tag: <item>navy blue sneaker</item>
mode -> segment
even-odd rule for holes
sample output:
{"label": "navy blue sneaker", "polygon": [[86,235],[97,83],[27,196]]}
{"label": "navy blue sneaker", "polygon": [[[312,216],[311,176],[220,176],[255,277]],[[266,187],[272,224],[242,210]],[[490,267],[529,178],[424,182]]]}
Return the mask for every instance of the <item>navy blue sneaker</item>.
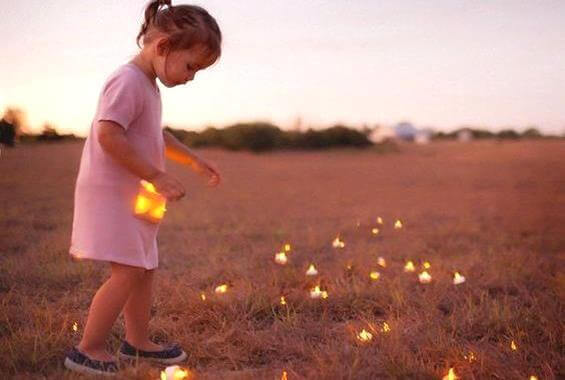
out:
{"label": "navy blue sneaker", "polygon": [[115,376],[118,371],[118,366],[116,361],[103,361],[92,359],[79,351],[77,347],[73,346],[67,353],[64,363],[65,367],[73,371],[94,375]]}
{"label": "navy blue sneaker", "polygon": [[168,344],[163,350],[157,351],[146,351],[137,349],[125,340],[123,340],[118,354],[120,358],[132,360],[143,359],[165,364],[171,364],[178,363],[186,359],[187,355],[178,344]]}

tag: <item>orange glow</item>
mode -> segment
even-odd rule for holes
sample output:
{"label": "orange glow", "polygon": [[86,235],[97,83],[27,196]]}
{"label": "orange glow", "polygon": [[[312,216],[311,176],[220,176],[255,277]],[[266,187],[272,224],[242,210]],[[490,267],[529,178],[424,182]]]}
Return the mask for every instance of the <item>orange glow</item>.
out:
{"label": "orange glow", "polygon": [[404,267],[404,271],[407,272],[413,272],[415,271],[415,267],[413,262],[411,261],[407,261]]}
{"label": "orange glow", "polygon": [[377,223],[381,225],[385,224],[383,223],[383,219],[379,216],[378,218],[377,216]]}
{"label": "orange glow", "polygon": [[429,269],[431,266],[431,264],[427,261],[426,260],[423,264],[423,266],[425,269]]}
{"label": "orange glow", "polygon": [[77,322],[74,322],[72,328],[73,331],[76,332],[78,331],[78,326]]}
{"label": "orange glow", "polygon": [[450,368],[447,375],[443,377],[443,380],[454,380],[458,379],[454,371],[454,368]]}
{"label": "orange glow", "polygon": [[315,268],[314,264],[310,264],[310,265],[307,271],[306,270],[306,275],[311,276],[317,275],[318,273],[317,269]]}
{"label": "orange glow", "polygon": [[510,348],[511,346],[511,350],[515,351],[517,350],[517,346],[515,342],[514,341],[513,339],[511,342]]}
{"label": "orange glow", "polygon": [[288,260],[286,255],[285,252],[280,252],[275,254],[275,262],[281,265],[285,265],[286,264]]}
{"label": "orange glow", "polygon": [[387,264],[386,265],[386,260],[382,257],[378,257],[377,261],[378,265],[379,265],[384,268],[386,268]]}
{"label": "orange glow", "polygon": [[420,283],[426,284],[431,282],[432,280],[432,276],[426,271],[423,272],[418,275]]}
{"label": "orange glow", "polygon": [[329,296],[328,295],[327,291],[321,291],[319,286],[316,286],[315,288],[310,291],[310,294],[311,298],[321,298],[325,299]]}
{"label": "orange glow", "polygon": [[157,223],[163,219],[166,208],[166,198],[157,192],[153,184],[143,180],[140,180],[140,188],[136,199],[134,211],[135,215],[140,218],[155,223]]}
{"label": "orange glow", "polygon": [[286,305],[286,301],[284,296],[281,296],[280,299],[280,304],[282,305]]}
{"label": "orange glow", "polygon": [[372,271],[370,274],[370,278],[373,280],[378,280],[380,276],[380,273],[376,271]]}
{"label": "orange glow", "polygon": [[227,291],[228,286],[226,284],[222,284],[222,285],[216,287],[215,290],[216,293],[226,293]]}
{"label": "orange glow", "polygon": [[453,280],[453,283],[454,285],[458,285],[464,283],[466,281],[465,277],[461,275],[457,272],[455,272]]}
{"label": "orange glow", "polygon": [[288,380],[287,373],[287,372],[283,370],[281,378],[281,380]]}
{"label": "orange glow", "polygon": [[371,340],[373,336],[372,334],[364,329],[362,331],[357,334],[357,339],[361,341],[362,342],[367,342]]}
{"label": "orange glow", "polygon": [[203,292],[202,294],[201,292],[200,297],[202,300],[203,301],[207,300],[206,299],[206,296]]}
{"label": "orange glow", "polygon": [[378,235],[379,233],[379,229],[377,228],[372,228],[372,234],[374,235]]}
{"label": "orange glow", "polygon": [[382,332],[387,333],[391,331],[390,327],[387,322],[383,322]]}
{"label": "orange glow", "polygon": [[332,243],[332,246],[335,248],[344,248],[345,244],[342,240],[341,241],[339,237],[340,236],[336,237]]}
{"label": "orange glow", "polygon": [[291,249],[291,245],[288,243],[287,242],[284,246],[284,250],[287,252],[289,252]]}
{"label": "orange glow", "polygon": [[395,229],[401,229],[403,226],[402,222],[400,220],[396,220],[394,226]]}

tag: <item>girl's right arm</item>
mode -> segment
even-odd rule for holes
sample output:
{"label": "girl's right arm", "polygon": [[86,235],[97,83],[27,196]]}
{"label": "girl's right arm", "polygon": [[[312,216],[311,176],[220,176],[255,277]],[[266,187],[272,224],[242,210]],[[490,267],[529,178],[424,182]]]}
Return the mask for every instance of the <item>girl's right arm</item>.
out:
{"label": "girl's right arm", "polygon": [[105,152],[135,175],[150,182],[155,186],[157,191],[163,195],[169,200],[173,201],[182,198],[185,194],[185,190],[182,184],[176,179],[165,172],[161,171],[152,165],[135,151],[126,138],[124,129],[118,124],[111,121],[103,120],[98,122],[98,141]]}

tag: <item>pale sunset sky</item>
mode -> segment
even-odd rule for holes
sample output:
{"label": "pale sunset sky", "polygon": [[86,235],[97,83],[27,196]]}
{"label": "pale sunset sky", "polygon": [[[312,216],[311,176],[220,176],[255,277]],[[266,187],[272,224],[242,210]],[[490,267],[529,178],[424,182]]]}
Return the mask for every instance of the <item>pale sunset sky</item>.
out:
{"label": "pale sunset sky", "polygon": [[[498,130],[510,127],[520,131],[533,124],[546,133],[565,133],[565,1],[560,0],[267,0],[205,0],[193,3],[205,7],[218,21],[224,36],[223,55],[216,65],[197,74],[193,82],[170,89],[160,84],[163,104],[163,125],[198,130],[210,125],[221,127],[240,121],[268,121],[290,129],[299,116],[304,126],[320,128],[342,123],[354,127],[395,124],[406,119],[417,126],[447,131],[466,125]],[[31,130],[38,133],[46,122],[53,124],[60,133],[87,134],[104,81],[118,66],[127,62],[139,51],[134,41],[141,25],[146,0],[19,0],[7,2],[0,7],[0,34],[2,38],[2,56],[0,60],[0,114],[7,105],[21,108],[26,112]]]}

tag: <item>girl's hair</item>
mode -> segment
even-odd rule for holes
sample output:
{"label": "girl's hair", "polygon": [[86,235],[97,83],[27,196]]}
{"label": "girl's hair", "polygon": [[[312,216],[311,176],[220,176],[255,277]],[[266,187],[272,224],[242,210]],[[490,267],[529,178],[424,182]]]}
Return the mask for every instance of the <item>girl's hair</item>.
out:
{"label": "girl's hair", "polygon": [[[150,43],[159,32],[168,36],[168,52],[184,49],[189,49],[196,45],[204,45],[207,49],[211,57],[218,58],[221,54],[221,47],[222,37],[220,29],[216,21],[206,10],[199,6],[182,4],[183,5],[171,5],[171,0],[158,0],[149,2],[145,10],[145,19],[140,31],[136,39],[137,45],[141,48],[139,41],[143,37],[143,44]],[[163,9],[159,9],[163,6],[167,7]]]}

